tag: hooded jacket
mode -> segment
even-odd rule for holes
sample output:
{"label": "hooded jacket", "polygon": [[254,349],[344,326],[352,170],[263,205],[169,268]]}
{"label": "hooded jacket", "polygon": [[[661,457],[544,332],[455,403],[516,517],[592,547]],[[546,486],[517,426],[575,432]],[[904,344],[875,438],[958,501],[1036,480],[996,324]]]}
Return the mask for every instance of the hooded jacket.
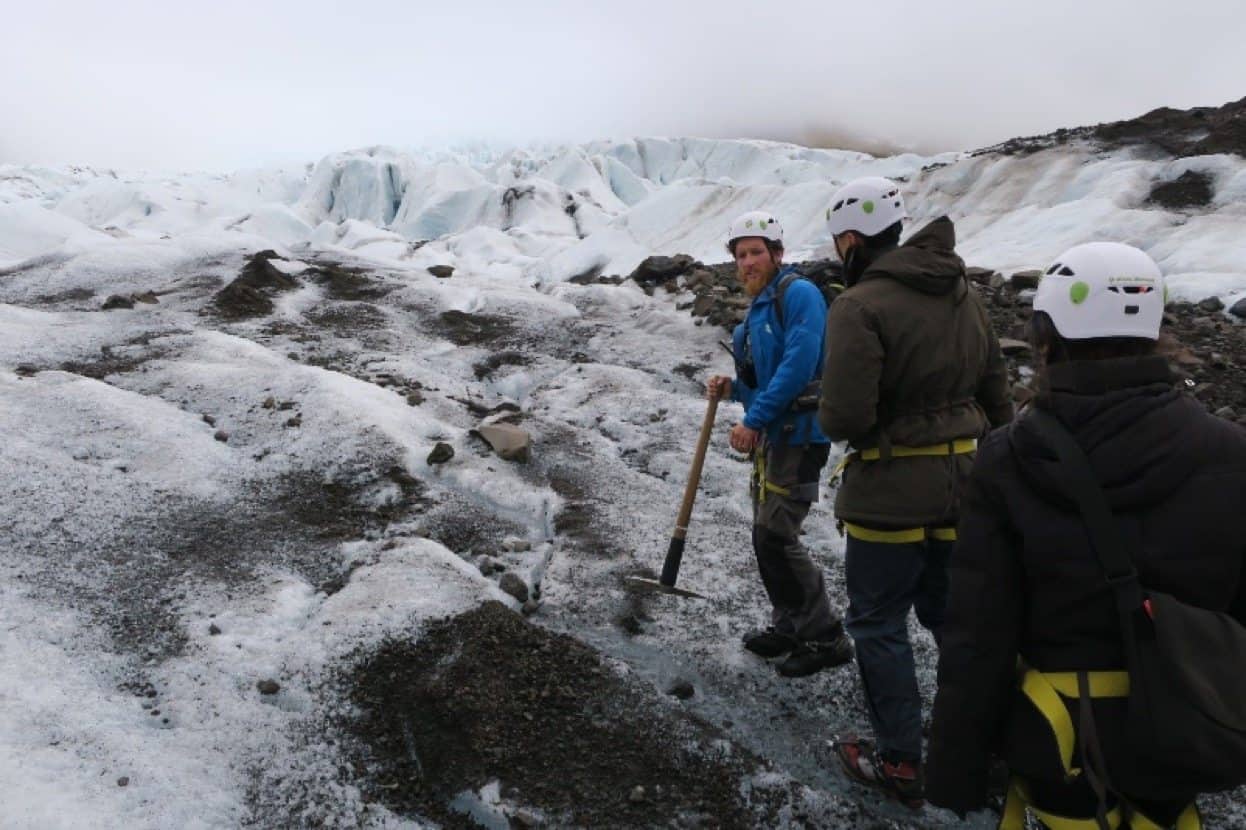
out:
{"label": "hooded jacket", "polygon": [[[734,329],[733,349],[738,375],[732,386],[732,399],[745,405],[744,426],[764,432],[772,444],[827,444],[828,440],[819,428],[813,411],[794,413],[789,409],[797,397],[821,372],[826,314],[826,303],[820,290],[807,280],[799,277],[788,284],[782,300],[783,321],[778,319],[775,300],[776,289],[783,278],[796,269],[783,267],[751,303],[745,320]],[[746,351],[751,352],[758,385],[750,387],[739,378],[739,368],[747,361]]]}
{"label": "hooded jacket", "polygon": [[[955,236],[952,221],[941,216],[913,235],[907,243],[876,255],[853,284],[835,301],[827,317],[826,352],[818,420],[828,439],[848,441],[855,449],[879,448],[885,455],[889,446],[919,447],[986,435],[990,426],[1008,422],[1013,412],[1006,365],[982,303],[966,281],[964,263],[954,250]],[[846,468],[836,501],[836,516],[842,520],[880,528],[952,525],[957,521],[959,491],[972,466],[972,455],[935,457],[911,457],[852,463]]]}
{"label": "hooded jacket", "polygon": [[[951,563],[948,616],[941,633],[941,659],[927,770],[927,796],[936,804],[966,811],[985,802],[988,755],[1001,751],[1014,771],[1031,779],[1060,781],[1063,773],[1049,728],[1016,690],[1016,657],[1041,671],[1124,669],[1123,643],[1114,598],[1091,546],[1079,510],[1061,486],[1056,455],[1024,415],[1008,428],[995,431],[981,447],[964,502],[958,546]],[[1196,400],[1175,390],[1165,359],[1155,356],[1055,364],[1048,368],[1049,390],[1036,401],[1068,427],[1087,455],[1106,496],[1144,587],[1168,593],[1188,604],[1246,617],[1246,430],[1208,414]],[[1109,770],[1119,768],[1127,753],[1122,700],[1095,700],[1097,730]],[[1139,797],[1164,793],[1165,781],[1155,779]]]}

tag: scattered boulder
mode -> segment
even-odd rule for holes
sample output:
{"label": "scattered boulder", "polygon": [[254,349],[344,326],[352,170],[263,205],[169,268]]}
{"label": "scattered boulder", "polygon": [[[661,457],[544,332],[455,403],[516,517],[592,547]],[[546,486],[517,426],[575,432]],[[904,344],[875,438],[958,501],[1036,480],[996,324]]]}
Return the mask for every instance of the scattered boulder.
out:
{"label": "scattered boulder", "polygon": [[1246,298],[1243,298],[1234,303],[1234,305],[1229,309],[1229,313],[1240,319],[1246,319]]}
{"label": "scattered boulder", "polygon": [[122,776],[117,779],[117,787],[127,787],[130,782],[129,776]]}
{"label": "scattered boulder", "polygon": [[443,442],[437,442],[435,446],[426,459],[428,464],[442,464],[447,462],[453,458],[455,454],[455,450],[450,444]]}
{"label": "scattered boulder", "polygon": [[1040,269],[1030,269],[1017,272],[1011,275],[1009,282],[1014,289],[1018,290],[1037,289],[1043,273]]}
{"label": "scattered boulder", "polygon": [[455,268],[453,266],[445,265],[435,265],[428,268],[429,273],[435,277],[441,279],[450,278],[454,272]]}
{"label": "scattered boulder", "polygon": [[697,262],[691,257],[685,254],[680,254],[673,256],[649,256],[631,273],[630,278],[642,286],[650,286],[676,278],[690,271]]}
{"label": "scattered boulder", "polygon": [[266,679],[257,682],[256,687],[262,695],[268,696],[277,694],[280,690],[280,685],[274,680],[270,679]]}
{"label": "scattered boulder", "polygon": [[1218,297],[1212,296],[1201,300],[1197,305],[1200,310],[1210,313],[1214,313],[1224,310],[1224,302]]}
{"label": "scattered boulder", "polygon": [[135,304],[133,297],[118,295],[111,295],[105,301],[102,306],[102,310],[106,311],[120,309],[132,309]]}
{"label": "scattered boulder", "polygon": [[499,588],[522,604],[529,600],[529,589],[525,581],[515,573],[507,572],[502,575],[499,581]]}
{"label": "scattered boulder", "polygon": [[152,304],[158,304],[159,300],[156,294],[152,290],[138,294],[132,295],[132,299],[137,303]]}
{"label": "scattered boulder", "polygon": [[230,437],[229,433],[224,430],[217,430],[214,435],[214,440],[224,443],[228,441]]}
{"label": "scattered boulder", "polygon": [[31,377],[38,373],[38,367],[33,364],[25,363],[17,365],[15,372],[18,377]]}
{"label": "scattered boulder", "polygon": [[520,462],[525,462],[530,459],[531,437],[527,431],[519,427],[505,423],[480,424],[476,431],[500,457],[506,460]]}
{"label": "scattered boulder", "polygon": [[502,542],[503,549],[509,552],[526,552],[532,550],[532,545],[529,540],[513,536],[505,538]]}

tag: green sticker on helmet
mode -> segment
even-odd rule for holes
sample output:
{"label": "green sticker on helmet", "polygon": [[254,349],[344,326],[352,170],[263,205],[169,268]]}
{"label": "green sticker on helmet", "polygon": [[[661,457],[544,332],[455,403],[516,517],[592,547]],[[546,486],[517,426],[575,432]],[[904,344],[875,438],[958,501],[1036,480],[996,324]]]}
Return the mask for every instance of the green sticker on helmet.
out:
{"label": "green sticker on helmet", "polygon": [[1070,298],[1073,304],[1081,304],[1088,296],[1090,292],[1090,287],[1086,282],[1077,281],[1070,288]]}
{"label": "green sticker on helmet", "polygon": [[874,202],[867,200],[862,203],[862,210],[867,214],[871,214],[874,212],[875,206]]}

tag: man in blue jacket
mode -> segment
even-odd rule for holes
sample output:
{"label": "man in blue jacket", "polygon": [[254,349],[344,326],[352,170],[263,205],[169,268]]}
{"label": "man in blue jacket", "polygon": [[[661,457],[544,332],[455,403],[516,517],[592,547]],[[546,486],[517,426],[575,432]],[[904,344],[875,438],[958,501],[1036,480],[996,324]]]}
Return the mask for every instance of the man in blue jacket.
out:
{"label": "man in blue jacket", "polygon": [[854,652],[840,619],[828,601],[823,573],[799,541],[800,528],[818,494],[820,474],[828,459],[829,443],[816,420],[827,307],[820,291],[791,268],[782,268],[783,243],[781,226],[769,213],[758,211],[741,215],[731,226],[728,244],[744,291],[753,298],[745,321],[734,330],[733,344],[737,377],[712,376],[707,383],[709,396],[742,402],[746,414],[730,433],[731,448],[751,455],[755,465],[750,488],[754,511],[752,539],[762,581],[773,607],[770,627],[745,635],[744,647],[765,658],[788,656],[776,667],[782,676],[799,677],[850,661]]}

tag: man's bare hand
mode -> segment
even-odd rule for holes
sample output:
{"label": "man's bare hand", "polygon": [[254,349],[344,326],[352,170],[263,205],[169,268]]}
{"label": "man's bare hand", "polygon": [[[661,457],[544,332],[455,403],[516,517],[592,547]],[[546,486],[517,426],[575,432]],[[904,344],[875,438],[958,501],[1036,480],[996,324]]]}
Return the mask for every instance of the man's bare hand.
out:
{"label": "man's bare hand", "polygon": [[707,382],[707,397],[721,400],[730,398],[732,391],[732,381],[730,377],[722,375],[716,375],[710,377]]}
{"label": "man's bare hand", "polygon": [[747,453],[753,450],[761,440],[761,432],[750,428],[741,423],[735,425],[730,432],[729,441],[733,450],[742,453]]}

